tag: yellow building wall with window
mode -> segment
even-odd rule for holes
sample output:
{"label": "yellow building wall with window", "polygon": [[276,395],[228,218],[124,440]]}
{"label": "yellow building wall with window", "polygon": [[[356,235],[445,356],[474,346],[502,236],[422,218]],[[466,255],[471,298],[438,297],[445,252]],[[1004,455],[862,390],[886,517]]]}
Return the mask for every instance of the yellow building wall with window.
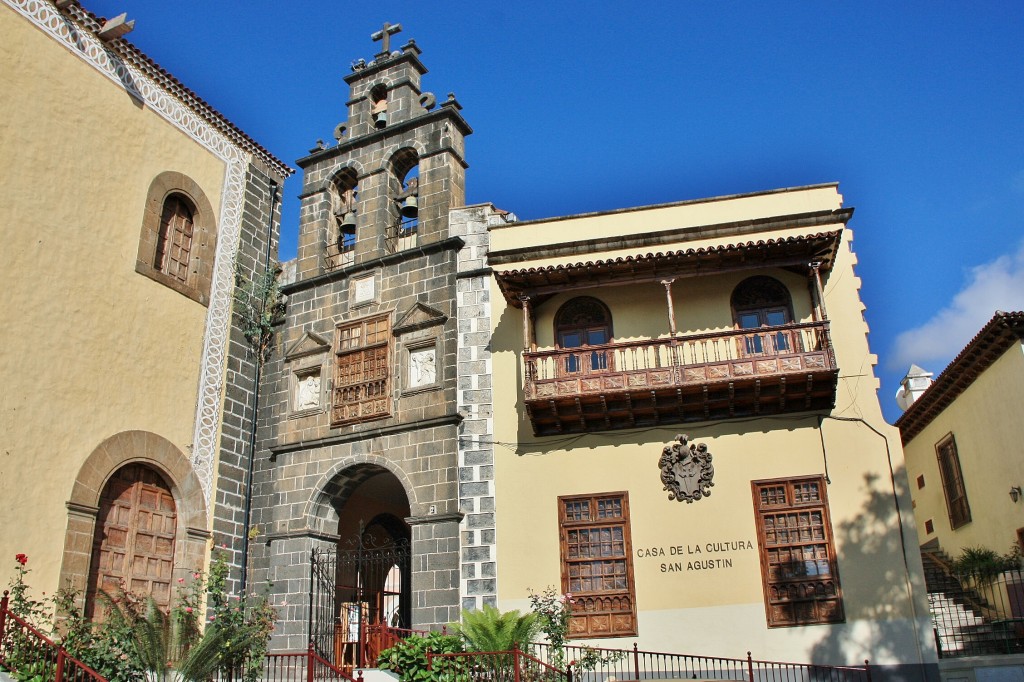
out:
{"label": "yellow building wall with window", "polygon": [[[966,547],[983,547],[1005,555],[1019,544],[1019,534],[1024,528],[1024,496],[1015,502],[1010,498],[1010,488],[1024,486],[1024,458],[1019,456],[1024,438],[1024,424],[1020,418],[1020,407],[1024,402],[1024,346],[1018,341],[1006,350],[918,433],[904,445],[920,543],[937,543],[939,548],[953,559]],[[970,515],[969,521],[953,529],[938,463],[937,446],[951,437],[955,443]]]}
{"label": "yellow building wall with window", "polygon": [[[205,565],[213,516],[208,503],[216,486],[225,386],[238,383],[225,373],[226,335],[230,333],[234,249],[221,220],[229,215],[235,242],[258,191],[250,177],[263,172],[275,188],[289,170],[124,39],[103,37],[103,23],[75,2],[64,6],[20,0],[1,0],[0,5],[0,88],[9,95],[0,99],[0,151],[5,163],[4,201],[0,202],[0,264],[7,276],[7,322],[0,333],[0,374],[4,381],[0,404],[4,443],[0,457],[0,518],[4,519],[0,580],[5,586],[15,574],[14,554],[26,554],[34,596],[53,593],[68,582],[81,591],[99,563],[93,556],[93,539],[113,553],[115,531],[103,531],[103,521],[141,540],[133,548],[148,558],[174,554],[159,569],[160,602],[166,605],[175,578]],[[173,276],[166,262],[157,262],[164,207],[182,196],[193,219],[180,222],[182,281]],[[101,495],[139,463],[146,468],[130,481],[132,518],[126,525],[105,511],[129,499]],[[128,587],[147,592],[155,579],[128,558],[104,554],[104,561],[118,565]],[[193,462],[200,432],[212,442],[203,444],[203,465]],[[150,510],[148,496],[163,500]]]}
{"label": "yellow building wall with window", "polygon": [[[855,266],[851,232],[837,213],[843,205],[835,184],[502,226],[491,230],[493,361],[495,386],[517,387],[495,392],[494,417],[498,600],[501,608],[529,609],[529,594],[570,586],[560,548],[559,505],[569,498],[621,493],[628,499],[630,552],[636,614],[635,635],[579,639],[588,645],[660,651],[742,658],[749,649],[755,658],[829,664],[871,662],[897,670],[933,669],[935,658],[899,435],[881,416]],[[836,230],[842,232],[829,270],[823,277],[824,302],[838,371],[833,408],[649,425],[638,428],[536,436],[526,409],[523,312],[507,301],[499,283],[513,271],[552,272],[575,263],[586,263],[594,285],[546,291],[531,304],[532,329],[538,354],[556,347],[556,314],[566,302],[579,295],[598,298],[610,311],[615,369],[630,373],[631,342],[672,338],[665,286],[657,280],[600,286],[604,263],[642,261],[647,254],[689,250],[709,254],[725,246],[805,237]],[[821,480],[831,526],[832,566],[842,590],[841,621],[770,628],[757,518],[759,506],[756,484],[776,480]],[[808,275],[794,265],[760,265],[754,257],[742,266],[717,269],[712,265],[670,284],[678,339],[737,333],[729,297],[748,276],[771,276],[789,291],[793,324],[811,324],[817,312]],[[690,444],[706,444],[714,471],[710,494],[691,503],[670,499],[658,464],[664,450],[679,434],[688,434]],[[666,234],[656,246],[629,248],[630,237]],[[816,215],[812,226],[770,217]],[[582,245],[576,254],[555,248],[570,243]],[[733,343],[709,342],[719,352]],[[759,220],[772,227],[759,229],[748,225]],[[584,351],[577,362],[595,362]],[[789,343],[803,343],[793,331]]]}
{"label": "yellow building wall with window", "polygon": [[2,90],[19,96],[0,99],[0,136],[7,172],[0,214],[4,245],[0,259],[7,277],[8,320],[2,332],[2,407],[5,441],[0,469],[0,517],[5,518],[4,556],[0,556],[0,579],[5,585],[12,572],[14,552],[28,553],[32,586],[50,593],[57,587],[69,510],[63,508],[82,463],[99,444],[114,434],[135,429],[161,435],[187,454],[192,441],[206,307],[134,271],[150,180],[167,169],[185,173],[202,187],[213,206],[219,206],[226,164],[27,21],[6,6],[0,8],[0,53]]}

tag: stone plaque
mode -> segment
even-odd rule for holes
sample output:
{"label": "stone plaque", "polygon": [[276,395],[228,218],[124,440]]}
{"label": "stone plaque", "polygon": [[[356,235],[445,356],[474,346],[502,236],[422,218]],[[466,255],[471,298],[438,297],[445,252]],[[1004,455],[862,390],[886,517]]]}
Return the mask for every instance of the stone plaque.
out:
{"label": "stone plaque", "polygon": [[373,300],[375,296],[375,278],[371,276],[354,280],[354,303],[356,304],[369,302]]}

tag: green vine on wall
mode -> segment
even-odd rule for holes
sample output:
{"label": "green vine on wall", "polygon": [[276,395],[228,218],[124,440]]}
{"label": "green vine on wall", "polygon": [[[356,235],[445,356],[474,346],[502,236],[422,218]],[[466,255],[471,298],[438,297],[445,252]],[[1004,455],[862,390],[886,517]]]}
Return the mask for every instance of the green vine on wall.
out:
{"label": "green vine on wall", "polygon": [[247,282],[239,267],[235,276],[234,312],[245,338],[258,357],[261,364],[267,361],[273,348],[274,336],[274,326],[284,314],[286,307],[286,298],[280,289],[279,277],[282,271],[279,266],[268,270],[251,281]]}

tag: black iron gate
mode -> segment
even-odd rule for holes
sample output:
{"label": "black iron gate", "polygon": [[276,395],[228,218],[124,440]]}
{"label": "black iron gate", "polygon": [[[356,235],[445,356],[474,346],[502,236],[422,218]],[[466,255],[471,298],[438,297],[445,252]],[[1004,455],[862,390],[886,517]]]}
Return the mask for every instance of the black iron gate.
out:
{"label": "black iron gate", "polygon": [[311,554],[311,576],[309,630],[311,643],[318,654],[337,665],[362,667],[374,665],[373,657],[377,655],[374,633],[380,633],[382,627],[409,629],[411,618],[411,553],[408,541],[387,541],[378,545],[372,537],[361,535],[349,549],[313,550]]}

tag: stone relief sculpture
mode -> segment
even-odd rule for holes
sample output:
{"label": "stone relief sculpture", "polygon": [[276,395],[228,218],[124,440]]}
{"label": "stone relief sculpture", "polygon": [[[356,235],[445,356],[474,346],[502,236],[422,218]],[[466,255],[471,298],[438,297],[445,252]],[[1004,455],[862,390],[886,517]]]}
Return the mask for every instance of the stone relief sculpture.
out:
{"label": "stone relief sculpture", "polygon": [[296,411],[316,408],[320,406],[320,390],[321,378],[319,374],[310,374],[300,379],[298,383],[296,391]]}
{"label": "stone relief sculpture", "polygon": [[688,444],[688,435],[676,435],[676,441],[664,447],[659,462],[664,490],[669,491],[669,499],[691,503],[711,494],[710,489],[713,485],[714,468],[711,463],[712,455],[708,452],[706,444]]}
{"label": "stone relief sculpture", "polygon": [[432,384],[436,382],[436,350],[432,348],[410,352],[410,378],[409,383],[410,387],[418,387]]}

